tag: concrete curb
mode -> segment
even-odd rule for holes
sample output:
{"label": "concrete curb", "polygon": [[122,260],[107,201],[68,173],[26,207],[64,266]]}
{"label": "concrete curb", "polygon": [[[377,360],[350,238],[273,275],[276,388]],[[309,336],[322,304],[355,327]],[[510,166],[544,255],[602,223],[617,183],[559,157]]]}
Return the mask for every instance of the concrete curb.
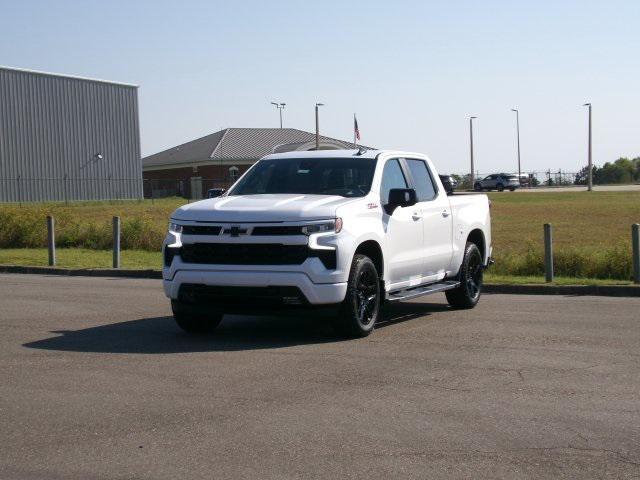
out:
{"label": "concrete curb", "polygon": [[68,276],[108,277],[140,278],[161,279],[162,275],[161,270],[136,270],[114,269],[75,269],[52,267],[22,266],[7,265],[0,265],[0,273],[37,274]]}
{"label": "concrete curb", "polygon": [[[484,284],[483,293],[499,294],[548,295],[603,296],[626,297],[640,297],[640,286],[624,285],[554,285],[534,284],[522,285],[500,284]],[[0,265],[0,273],[37,274],[68,276],[106,277],[137,278],[162,279],[162,274],[160,270],[135,270],[113,269],[75,269],[52,267],[22,266],[9,265]]]}
{"label": "concrete curb", "polygon": [[483,293],[510,294],[543,295],[561,295],[584,296],[602,296],[625,297],[640,297],[640,286],[626,285],[552,285],[534,284],[522,285],[500,284],[485,284],[483,287]]}

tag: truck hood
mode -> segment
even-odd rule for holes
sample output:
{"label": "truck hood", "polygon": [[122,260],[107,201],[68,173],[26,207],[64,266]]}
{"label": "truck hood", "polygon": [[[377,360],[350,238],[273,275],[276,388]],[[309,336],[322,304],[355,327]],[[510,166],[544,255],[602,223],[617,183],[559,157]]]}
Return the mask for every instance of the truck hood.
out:
{"label": "truck hood", "polygon": [[231,223],[236,222],[240,223],[263,222],[273,223],[280,222],[292,222],[318,220],[334,218],[337,207],[358,199],[337,196],[292,194],[262,194],[260,195],[226,196],[200,201],[182,206],[175,211],[172,216],[173,220]]}

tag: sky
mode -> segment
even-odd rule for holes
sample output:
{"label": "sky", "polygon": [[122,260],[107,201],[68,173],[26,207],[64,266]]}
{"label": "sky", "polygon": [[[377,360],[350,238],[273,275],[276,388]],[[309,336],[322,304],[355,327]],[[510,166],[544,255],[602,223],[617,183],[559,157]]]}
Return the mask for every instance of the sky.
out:
{"label": "sky", "polygon": [[270,101],[286,102],[284,126],[314,131],[314,104],[321,101],[320,133],[347,140],[353,139],[353,113],[357,114],[363,145],[427,153],[442,172],[461,173],[469,170],[469,116],[474,114],[475,167],[482,173],[517,170],[515,116],[512,107],[520,110],[522,171],[576,171],[587,162],[587,102],[593,103],[593,157],[596,164],[640,153],[640,1],[615,1],[377,1],[191,1],[59,1],[0,0],[0,65],[120,81],[139,85],[142,155],[147,155],[228,127],[278,127],[278,113]]}

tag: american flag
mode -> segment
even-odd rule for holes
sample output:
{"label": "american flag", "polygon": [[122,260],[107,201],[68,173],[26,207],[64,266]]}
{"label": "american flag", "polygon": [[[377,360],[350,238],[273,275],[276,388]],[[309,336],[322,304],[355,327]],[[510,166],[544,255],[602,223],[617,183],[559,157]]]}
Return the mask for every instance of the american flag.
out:
{"label": "american flag", "polygon": [[355,113],[354,115],[354,136],[356,140],[360,140],[360,133],[359,131],[357,119]]}

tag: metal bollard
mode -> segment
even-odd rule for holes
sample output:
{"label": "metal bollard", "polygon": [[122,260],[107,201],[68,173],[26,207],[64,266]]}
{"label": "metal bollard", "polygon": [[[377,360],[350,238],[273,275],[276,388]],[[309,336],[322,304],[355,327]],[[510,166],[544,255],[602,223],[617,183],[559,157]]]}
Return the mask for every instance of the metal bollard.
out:
{"label": "metal bollard", "polygon": [[633,274],[633,280],[635,284],[640,284],[640,224],[632,224],[632,252]]}
{"label": "metal bollard", "polygon": [[49,266],[56,266],[56,258],[55,235],[55,225],[53,216],[47,216],[47,234],[48,256],[48,262]]}
{"label": "metal bollard", "polygon": [[116,269],[120,268],[120,217],[114,215],[113,220],[113,268]]}
{"label": "metal bollard", "polygon": [[548,283],[553,281],[554,277],[553,252],[552,225],[550,224],[544,224],[544,251],[545,273],[545,279]]}

